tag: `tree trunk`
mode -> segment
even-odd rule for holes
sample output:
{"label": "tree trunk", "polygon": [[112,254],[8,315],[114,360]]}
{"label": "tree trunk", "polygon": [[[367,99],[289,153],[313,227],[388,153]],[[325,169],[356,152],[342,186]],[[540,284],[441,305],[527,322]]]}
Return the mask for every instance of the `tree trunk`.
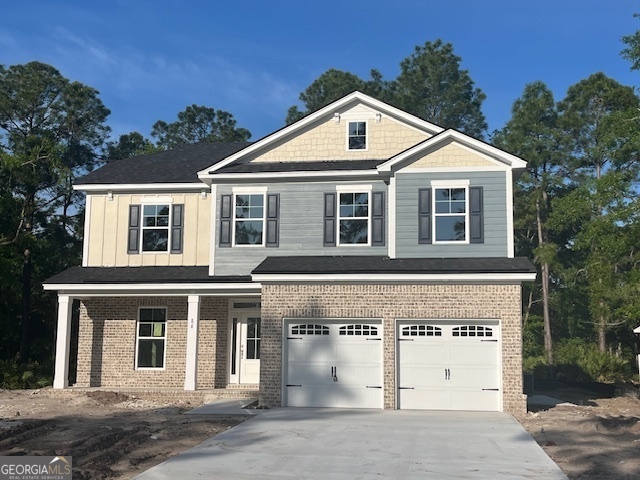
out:
{"label": "tree trunk", "polygon": [[29,249],[25,249],[24,253],[23,272],[22,307],[21,338],[19,355],[20,357],[20,362],[24,364],[28,362],[30,339],[30,324],[31,302],[31,272],[32,268],[31,253]]}
{"label": "tree trunk", "polygon": [[[543,312],[544,334],[544,343],[547,356],[548,370],[549,381],[554,379],[554,367],[553,344],[550,320],[549,307],[549,263],[543,260],[541,263],[541,276],[542,296]],[[543,226],[542,221],[540,199],[536,199],[536,215],[538,234],[538,247],[545,245],[545,238],[543,232]]]}
{"label": "tree trunk", "polygon": [[[598,327],[598,347],[600,352],[605,353],[607,349],[606,336],[606,322],[604,316],[601,314],[599,318]],[[601,308],[604,308],[604,302],[600,301]]]}

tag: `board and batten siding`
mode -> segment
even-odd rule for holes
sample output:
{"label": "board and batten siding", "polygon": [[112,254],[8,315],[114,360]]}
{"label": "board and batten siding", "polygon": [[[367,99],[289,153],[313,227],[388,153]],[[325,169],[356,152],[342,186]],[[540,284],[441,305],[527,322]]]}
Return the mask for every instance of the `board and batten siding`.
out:
{"label": "board and batten siding", "polygon": [[[508,257],[507,235],[506,190],[506,173],[502,171],[491,172],[429,173],[417,172],[396,174],[396,187],[396,258],[437,257]],[[484,243],[466,244],[418,244],[418,191],[422,188],[429,188],[432,180],[469,180],[471,186],[483,186]]]}
{"label": "board and batten siding", "polygon": [[186,193],[184,194],[161,194],[160,197],[172,197],[172,204],[184,204],[183,219],[183,246],[182,253],[178,254],[147,252],[132,254],[127,253],[129,206],[142,203],[143,198],[151,199],[155,195],[116,194],[110,199],[105,195],[91,194],[90,220],[89,224],[87,266],[206,266],[209,262],[210,240],[210,225],[211,199],[209,194],[205,198],[199,193]]}
{"label": "board and batten siding", "polygon": [[[388,235],[388,199],[385,199],[385,246],[377,247],[356,245],[350,246],[323,247],[324,193],[336,193],[336,183],[281,183],[268,185],[268,194],[280,194],[279,247],[247,246],[219,247],[220,196],[232,194],[233,190],[232,186],[221,185],[217,186],[217,198],[215,252],[215,275],[247,275],[268,256],[319,255],[387,255]],[[387,186],[381,181],[360,182],[364,185],[372,185],[372,191],[384,191],[387,197]],[[345,185],[357,185],[357,182],[344,182]]]}

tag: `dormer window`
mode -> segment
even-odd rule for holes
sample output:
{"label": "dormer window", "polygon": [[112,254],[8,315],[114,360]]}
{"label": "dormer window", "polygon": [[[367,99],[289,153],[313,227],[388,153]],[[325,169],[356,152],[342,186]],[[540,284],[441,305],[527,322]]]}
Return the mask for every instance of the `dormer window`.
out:
{"label": "dormer window", "polygon": [[367,148],[366,135],[366,122],[348,122],[348,150],[364,150]]}

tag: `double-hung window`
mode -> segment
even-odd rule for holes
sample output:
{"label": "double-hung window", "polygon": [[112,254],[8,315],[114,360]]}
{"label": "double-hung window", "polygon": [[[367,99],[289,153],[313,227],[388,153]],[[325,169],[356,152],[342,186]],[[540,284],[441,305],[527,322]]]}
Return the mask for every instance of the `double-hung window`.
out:
{"label": "double-hung window", "polygon": [[166,324],[167,310],[164,308],[139,308],[139,315],[137,333],[137,345],[136,368],[164,368],[165,363],[166,339]]}
{"label": "double-hung window", "polygon": [[234,233],[234,245],[264,245],[265,216],[264,199],[264,194],[235,194]]}
{"label": "double-hung window", "polygon": [[360,244],[369,245],[369,202],[370,192],[339,192],[338,224],[339,226],[339,245]]}
{"label": "double-hung window", "polygon": [[453,186],[435,186],[433,189],[433,203],[435,242],[468,242],[469,237],[468,206],[468,186]]}
{"label": "double-hung window", "polygon": [[142,252],[167,252],[169,248],[170,209],[170,205],[144,205],[142,219]]}
{"label": "double-hung window", "polygon": [[348,150],[365,150],[367,147],[367,138],[366,134],[367,126],[366,122],[348,122]]}

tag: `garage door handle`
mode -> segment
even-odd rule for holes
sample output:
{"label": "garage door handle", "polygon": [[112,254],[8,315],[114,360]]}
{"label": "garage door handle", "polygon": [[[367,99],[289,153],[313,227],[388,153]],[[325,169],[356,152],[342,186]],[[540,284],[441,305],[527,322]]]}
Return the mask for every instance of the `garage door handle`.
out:
{"label": "garage door handle", "polygon": [[366,386],[366,388],[379,389],[383,388],[380,386]]}
{"label": "garage door handle", "polygon": [[286,387],[302,387],[302,385],[294,384],[286,384]]}
{"label": "garage door handle", "polygon": [[415,387],[399,387],[399,389],[415,389]]}
{"label": "garage door handle", "polygon": [[481,342],[496,342],[499,340],[495,339],[481,339]]}
{"label": "garage door handle", "polygon": [[497,388],[483,388],[482,391],[499,391],[499,389]]}
{"label": "garage door handle", "polygon": [[444,369],[445,379],[446,380],[450,380],[451,376],[450,375],[450,369],[446,368]]}

